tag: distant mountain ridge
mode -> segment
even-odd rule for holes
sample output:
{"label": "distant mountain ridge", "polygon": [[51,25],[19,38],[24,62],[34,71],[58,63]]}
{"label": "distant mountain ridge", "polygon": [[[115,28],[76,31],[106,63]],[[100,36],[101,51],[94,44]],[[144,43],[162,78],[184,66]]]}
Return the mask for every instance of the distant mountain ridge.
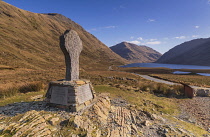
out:
{"label": "distant mountain ridge", "polygon": [[159,57],[160,59],[161,54],[153,49],[149,47],[145,46],[138,46],[138,45],[126,42],[122,42],[114,46],[110,47],[110,49],[116,53],[121,56],[121,57],[126,59],[132,63],[147,63],[156,61]]}
{"label": "distant mountain ridge", "polygon": [[183,43],[174,47],[164,54],[155,62],[159,63],[176,64],[194,65],[197,65],[210,66],[210,38],[199,38],[201,39],[196,39],[186,42]]}

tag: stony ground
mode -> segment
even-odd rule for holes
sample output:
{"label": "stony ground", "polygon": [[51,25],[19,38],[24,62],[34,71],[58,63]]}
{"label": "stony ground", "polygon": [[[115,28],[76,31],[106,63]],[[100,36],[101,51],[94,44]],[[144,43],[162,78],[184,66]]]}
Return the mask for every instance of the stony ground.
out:
{"label": "stony ground", "polygon": [[[137,106],[130,104],[121,98],[117,98],[111,99],[105,94],[100,94],[97,98],[92,101],[92,103],[83,110],[77,113],[69,112],[65,110],[51,107],[47,106],[44,101],[40,100],[39,96],[33,98],[37,101],[29,102],[21,102],[8,105],[0,107],[0,136],[13,136],[15,137],[30,136],[67,137],[65,136],[74,137],[84,136],[93,137],[151,137],[171,137],[169,136],[177,137],[181,136],[192,137],[196,137],[196,135],[189,131],[181,127],[178,127],[176,123],[171,122],[167,117],[167,115],[155,114],[150,113],[144,110],[138,109],[137,110]],[[209,137],[206,133],[205,137]],[[192,100],[196,102],[197,97],[196,99]]]}
{"label": "stony ground", "polygon": [[178,101],[180,105],[180,110],[181,108],[182,112],[180,116],[180,118],[186,121],[197,124],[197,125],[201,126],[207,130],[209,133],[210,131],[210,97],[194,97],[193,99],[189,99],[181,100]]}

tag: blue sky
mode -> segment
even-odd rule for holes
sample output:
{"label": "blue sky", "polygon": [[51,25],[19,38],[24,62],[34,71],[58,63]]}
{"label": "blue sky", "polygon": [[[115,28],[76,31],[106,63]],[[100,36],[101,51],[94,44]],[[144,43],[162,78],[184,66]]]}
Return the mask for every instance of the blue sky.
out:
{"label": "blue sky", "polygon": [[123,41],[126,41],[140,45],[146,45],[162,53],[166,52],[171,48],[186,41],[188,41],[197,38],[205,38],[210,37],[210,0],[2,0],[17,7],[26,10],[37,13],[60,13],[71,19],[79,24],[85,29],[91,33],[108,46],[112,46]]}

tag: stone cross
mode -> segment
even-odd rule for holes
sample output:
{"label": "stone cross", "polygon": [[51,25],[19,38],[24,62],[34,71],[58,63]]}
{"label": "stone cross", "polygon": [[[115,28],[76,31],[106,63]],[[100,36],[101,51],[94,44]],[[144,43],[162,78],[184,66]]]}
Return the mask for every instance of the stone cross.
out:
{"label": "stone cross", "polygon": [[83,48],[81,39],[80,38],[76,31],[72,30],[66,30],[64,34],[61,36],[60,37],[60,47],[63,52],[65,57],[66,71],[66,80],[68,81],[75,80],[79,79],[79,56]]}

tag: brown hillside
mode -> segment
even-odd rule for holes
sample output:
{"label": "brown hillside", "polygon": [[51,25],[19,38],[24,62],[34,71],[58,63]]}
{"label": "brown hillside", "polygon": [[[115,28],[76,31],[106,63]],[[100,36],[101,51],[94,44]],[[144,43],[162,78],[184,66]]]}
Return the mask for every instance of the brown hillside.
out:
{"label": "brown hillside", "polygon": [[91,34],[89,33],[76,23],[62,15],[58,14],[40,14],[34,13],[17,8],[13,6],[2,1],[0,1],[0,88],[6,88],[11,86],[15,86],[36,81],[41,81],[45,82],[59,79],[63,79],[65,75],[65,71],[64,56],[60,48],[59,43],[59,36],[64,33],[65,29],[74,29],[79,35],[83,43],[83,50],[80,57],[80,63],[81,73],[92,70],[107,70],[109,65],[115,64],[116,65],[121,65],[127,62],[127,61],[116,54],[110,49]]}
{"label": "brown hillside", "polygon": [[123,43],[120,43],[114,46],[110,47],[113,51],[122,57],[128,60],[133,63],[138,63],[153,62],[157,60],[159,57],[160,59],[161,54],[153,49],[149,47],[145,46],[138,46],[138,45],[126,42],[121,42]]}
{"label": "brown hillside", "polygon": [[108,65],[113,64],[121,64],[126,62],[124,60],[113,52],[106,46],[95,37],[86,31],[79,25],[71,20],[62,15],[58,14],[40,14],[34,13],[19,9],[0,0],[0,59],[1,65],[4,65],[12,67],[27,68],[39,70],[42,69],[56,69],[64,65],[64,58],[59,46],[59,36],[67,29],[74,29],[78,33],[81,38],[83,42],[84,49],[81,54],[81,58],[80,60],[82,68],[87,70],[90,69],[101,68]]}

